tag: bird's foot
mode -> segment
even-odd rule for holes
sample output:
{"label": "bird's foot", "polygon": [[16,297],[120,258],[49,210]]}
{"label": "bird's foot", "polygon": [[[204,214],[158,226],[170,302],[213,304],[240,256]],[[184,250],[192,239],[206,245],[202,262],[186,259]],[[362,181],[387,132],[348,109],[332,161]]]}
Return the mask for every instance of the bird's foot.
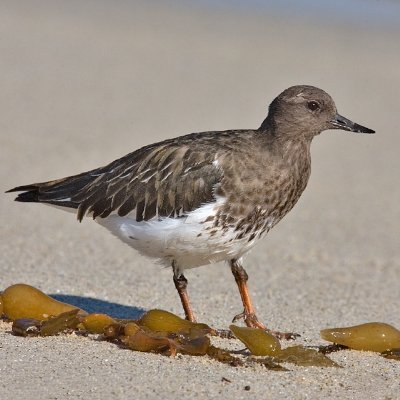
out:
{"label": "bird's foot", "polygon": [[213,336],[219,337],[223,339],[234,339],[236,338],[230,329],[216,329],[212,328],[210,334]]}
{"label": "bird's foot", "polygon": [[232,321],[233,323],[241,319],[243,319],[246,325],[249,327],[261,329],[274,336],[279,339],[293,340],[300,336],[299,334],[290,332],[286,332],[274,331],[267,328],[263,323],[259,321],[255,313],[249,313],[243,310],[243,312],[235,316]]}
{"label": "bird's foot", "polygon": [[268,329],[266,329],[267,332],[274,336],[278,339],[290,340],[294,340],[300,337],[301,335],[297,333],[293,332],[285,332],[275,331]]}
{"label": "bird's foot", "polygon": [[232,321],[234,323],[238,321],[239,320],[243,319],[245,323],[248,327],[257,328],[264,330],[267,330],[266,326],[258,320],[257,316],[253,313],[249,313],[245,311],[243,311],[243,312],[235,316]]}

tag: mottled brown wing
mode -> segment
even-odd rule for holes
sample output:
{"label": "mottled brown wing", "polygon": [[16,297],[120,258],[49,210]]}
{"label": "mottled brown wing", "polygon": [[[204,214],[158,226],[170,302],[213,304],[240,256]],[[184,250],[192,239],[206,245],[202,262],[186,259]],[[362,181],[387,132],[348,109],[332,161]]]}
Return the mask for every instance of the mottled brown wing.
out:
{"label": "mottled brown wing", "polygon": [[154,146],[148,146],[112,163],[108,167],[89,172],[93,179],[71,196],[71,203],[78,204],[78,219],[80,220],[87,214],[92,214],[93,218],[99,217],[103,218],[115,211],[122,217],[132,212],[137,221],[148,220],[157,217],[179,217],[214,199],[214,190],[222,178],[222,172],[212,164],[215,156],[204,151],[197,151],[191,146],[173,143],[161,143]]}
{"label": "mottled brown wing", "polygon": [[[41,202],[78,210],[77,215],[79,220],[89,213],[95,218],[104,218],[114,212],[121,216],[130,214],[139,221],[160,217],[172,217],[177,218],[205,203],[215,200],[214,195],[223,177],[223,172],[216,164],[216,155],[221,156],[241,157],[242,149],[250,148],[258,131],[246,130],[230,130],[226,131],[194,133],[147,146],[125,156],[103,167],[76,175],[52,181],[19,186],[8,191],[11,192],[21,192],[15,200],[22,202]],[[231,173],[228,167],[227,174]]]}

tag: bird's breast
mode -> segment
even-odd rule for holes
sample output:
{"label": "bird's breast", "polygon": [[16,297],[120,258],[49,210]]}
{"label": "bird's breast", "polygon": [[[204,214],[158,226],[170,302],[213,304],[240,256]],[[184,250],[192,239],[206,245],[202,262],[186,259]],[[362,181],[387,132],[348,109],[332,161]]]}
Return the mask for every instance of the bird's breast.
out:
{"label": "bird's breast", "polygon": [[280,154],[276,157],[269,155],[265,157],[254,157],[244,161],[240,159],[232,162],[225,175],[218,193],[226,197],[227,201],[221,205],[215,218],[214,225],[226,229],[233,229],[236,233],[236,237],[240,239],[246,237],[250,241],[261,238],[265,234],[285,216],[296,204],[307,185],[311,169],[308,146],[300,146],[298,150],[289,154]]}

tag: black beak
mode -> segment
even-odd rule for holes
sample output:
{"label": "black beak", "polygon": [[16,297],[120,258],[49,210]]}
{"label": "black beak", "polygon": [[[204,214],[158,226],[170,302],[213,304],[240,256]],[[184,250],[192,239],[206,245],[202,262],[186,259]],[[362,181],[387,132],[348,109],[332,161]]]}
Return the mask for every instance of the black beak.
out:
{"label": "black beak", "polygon": [[355,123],[348,119],[338,114],[336,114],[334,118],[330,122],[331,125],[336,129],[340,129],[353,132],[364,133],[370,134],[375,133],[375,131],[368,128]]}

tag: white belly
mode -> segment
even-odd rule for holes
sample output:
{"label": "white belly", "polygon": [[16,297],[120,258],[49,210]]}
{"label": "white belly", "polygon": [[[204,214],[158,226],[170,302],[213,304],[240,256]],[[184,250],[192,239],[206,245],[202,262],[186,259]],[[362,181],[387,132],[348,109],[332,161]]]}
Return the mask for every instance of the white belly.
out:
{"label": "white belly", "polygon": [[129,216],[121,217],[117,215],[111,215],[105,219],[97,218],[97,222],[109,230],[120,239],[148,257],[159,259],[165,265],[170,267],[173,261],[178,268],[182,270],[220,261],[239,258],[253,247],[259,237],[249,239],[249,235],[236,239],[238,233],[233,229],[223,230],[212,227],[212,221],[205,223],[206,218],[215,215],[216,211],[223,203],[224,199],[220,198],[217,202],[207,204],[181,218],[164,218],[138,222]]}

